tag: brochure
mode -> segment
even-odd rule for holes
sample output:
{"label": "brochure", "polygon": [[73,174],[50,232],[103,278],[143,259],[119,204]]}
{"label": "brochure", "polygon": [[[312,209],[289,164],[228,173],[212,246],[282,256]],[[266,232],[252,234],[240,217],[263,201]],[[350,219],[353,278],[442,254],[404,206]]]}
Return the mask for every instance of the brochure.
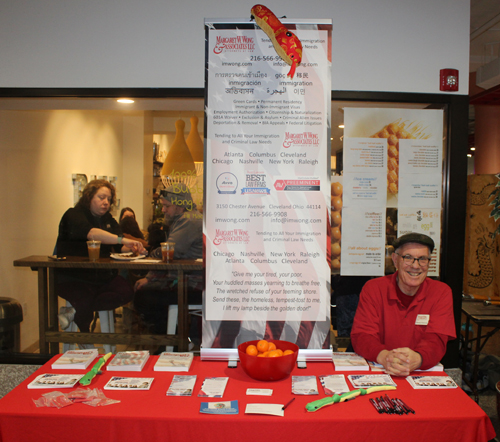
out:
{"label": "brochure", "polygon": [[366,360],[362,357],[353,352],[332,352],[332,359],[335,367],[335,371],[369,371],[369,366]]}
{"label": "brochure", "polygon": [[200,413],[213,414],[239,414],[238,401],[236,400],[232,401],[222,402],[202,402],[200,406]]}
{"label": "brochure", "polygon": [[197,375],[174,375],[172,381],[166,394],[168,396],[191,396],[193,392],[196,381]]}
{"label": "brochure", "polygon": [[154,371],[186,372],[188,372],[193,360],[193,353],[187,352],[184,353],[180,352],[164,352],[160,354],[160,355],[154,367]]}
{"label": "brochure", "polygon": [[320,382],[324,390],[325,395],[332,395],[336,394],[340,395],[341,394],[349,391],[349,388],[345,379],[345,375],[325,375],[323,376],[319,376]]}
{"label": "brochure", "polygon": [[27,387],[29,389],[57,388],[71,388],[75,386],[78,382],[85,374],[44,374],[36,377]]}
{"label": "brochure", "polygon": [[198,397],[223,397],[224,392],[229,378],[227,377],[207,377],[204,381],[200,390]]}
{"label": "brochure", "polygon": [[[382,365],[372,361],[368,361],[368,363],[372,372],[386,372],[385,368]],[[444,366],[440,363],[439,363],[435,365],[435,366],[425,370],[416,369],[415,372],[440,372],[444,371]]]}
{"label": "brochure", "polygon": [[292,376],[292,393],[299,395],[314,395],[319,394],[318,391],[316,376]]}
{"label": "brochure", "polygon": [[108,371],[141,371],[143,368],[150,355],[149,351],[123,351],[116,354],[108,365],[107,368]]}
{"label": "brochure", "polygon": [[390,375],[386,374],[372,374],[368,375],[348,375],[348,378],[354,388],[354,389],[363,388],[367,388],[377,386],[386,385],[397,386]]}
{"label": "brochure", "polygon": [[247,404],[245,411],[245,414],[262,414],[280,416],[284,417],[284,404],[254,403],[252,404]]}
{"label": "brochure", "polygon": [[263,389],[251,388],[247,388],[246,393],[246,395],[256,395],[271,396],[273,392],[273,390],[271,389]]}
{"label": "brochure", "polygon": [[406,379],[414,389],[440,389],[457,388],[457,385],[450,376],[434,376],[418,375],[416,376],[408,376]]}
{"label": "brochure", "polygon": [[98,349],[90,349],[88,350],[68,350],[55,361],[52,365],[52,369],[86,369],[91,363],[98,355]]}
{"label": "brochure", "polygon": [[143,390],[149,390],[154,379],[155,378],[131,377],[123,377],[113,376],[103,388],[106,390],[136,390],[134,391]]}

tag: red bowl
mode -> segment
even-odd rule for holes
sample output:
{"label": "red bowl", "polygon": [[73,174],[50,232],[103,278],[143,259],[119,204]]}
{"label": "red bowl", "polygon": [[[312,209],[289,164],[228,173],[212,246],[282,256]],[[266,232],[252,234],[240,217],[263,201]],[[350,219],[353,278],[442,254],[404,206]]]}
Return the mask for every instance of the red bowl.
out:
{"label": "red bowl", "polygon": [[256,345],[260,340],[255,340],[243,343],[238,346],[238,351],[240,363],[247,375],[254,379],[262,381],[274,381],[282,379],[289,376],[296,362],[299,348],[296,344],[287,341],[275,340],[268,340],[276,345],[277,349],[286,350],[291,350],[295,353],[284,356],[272,358],[253,356],[246,354],[246,348],[250,345]]}

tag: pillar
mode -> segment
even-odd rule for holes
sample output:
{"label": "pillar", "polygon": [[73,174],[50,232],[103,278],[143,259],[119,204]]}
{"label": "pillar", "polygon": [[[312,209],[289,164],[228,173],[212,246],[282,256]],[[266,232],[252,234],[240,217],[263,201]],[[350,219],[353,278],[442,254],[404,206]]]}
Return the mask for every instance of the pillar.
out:
{"label": "pillar", "polygon": [[500,106],[482,105],[475,105],[475,147],[476,149],[474,154],[475,174],[495,174],[500,173]]}

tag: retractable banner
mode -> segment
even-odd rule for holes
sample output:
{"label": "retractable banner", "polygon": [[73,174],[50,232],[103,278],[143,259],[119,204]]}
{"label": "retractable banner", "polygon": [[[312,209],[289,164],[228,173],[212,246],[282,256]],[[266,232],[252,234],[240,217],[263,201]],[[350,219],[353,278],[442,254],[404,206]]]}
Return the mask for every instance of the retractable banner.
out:
{"label": "retractable banner", "polygon": [[253,339],[282,339],[297,343],[302,348],[326,348],[329,343],[330,315],[330,288],[329,239],[330,187],[331,20],[299,21],[284,20],[282,24],[299,38],[303,49],[301,62],[292,78],[287,76],[290,68],[277,53],[270,38],[255,23],[248,20],[219,21],[206,19],[205,129],[206,133],[204,234],[206,242],[206,285],[202,348],[235,347],[240,343]]}

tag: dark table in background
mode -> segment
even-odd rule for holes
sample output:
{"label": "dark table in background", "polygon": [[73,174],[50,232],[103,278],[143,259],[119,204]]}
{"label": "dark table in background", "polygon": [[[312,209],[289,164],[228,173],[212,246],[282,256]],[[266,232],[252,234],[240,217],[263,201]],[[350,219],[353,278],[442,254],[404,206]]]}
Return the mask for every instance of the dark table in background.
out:
{"label": "dark table in background", "polygon": [[[121,344],[174,345],[178,346],[179,351],[186,351],[188,347],[188,325],[187,278],[190,272],[203,270],[203,263],[199,261],[177,260],[171,263],[156,262],[147,258],[133,261],[122,261],[109,258],[101,258],[95,262],[90,262],[87,257],[68,257],[64,260],[54,260],[46,256],[31,256],[13,261],[14,267],[29,267],[38,273],[39,341],[41,354],[59,354],[59,343],[78,343]],[[178,331],[176,335],[157,335],[114,333],[95,333],[65,332],[59,331],[57,315],[58,311],[58,300],[54,290],[55,284],[55,270],[64,268],[83,269],[149,270],[176,271],[178,276]]]}
{"label": "dark table in background", "polygon": [[[500,306],[492,305],[487,306],[481,301],[464,300],[462,304],[462,311],[466,319],[464,335],[464,345],[462,349],[462,366],[463,380],[471,389],[475,397],[476,403],[479,400],[477,387],[478,375],[478,365],[480,352],[490,337],[500,330]],[[468,345],[474,343],[472,366],[472,379],[465,379],[466,369]],[[477,337],[469,337],[469,329],[471,321],[475,323],[477,327]],[[493,329],[483,335],[482,327],[491,327]]]}

